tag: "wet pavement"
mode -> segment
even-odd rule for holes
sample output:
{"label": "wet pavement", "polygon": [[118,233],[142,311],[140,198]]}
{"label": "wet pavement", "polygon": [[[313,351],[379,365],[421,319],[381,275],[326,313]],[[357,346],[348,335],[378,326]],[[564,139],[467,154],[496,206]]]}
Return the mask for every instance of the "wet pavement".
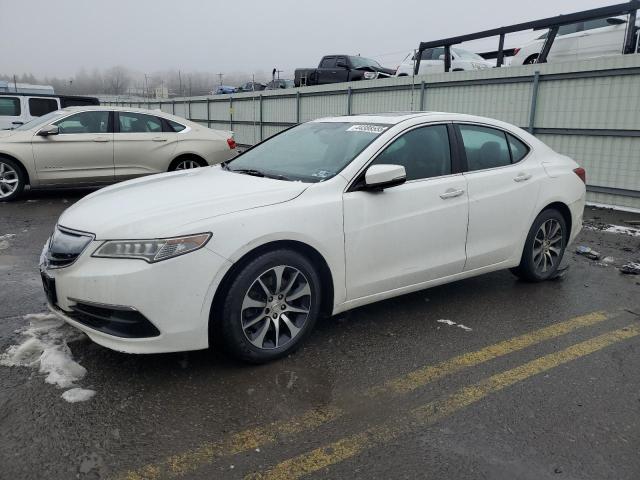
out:
{"label": "wet pavement", "polygon": [[[87,402],[69,403],[61,398],[62,390],[44,382],[44,375],[32,368],[0,366],[0,479],[273,478],[332,478],[571,479],[640,479],[640,276],[622,275],[616,267],[640,259],[640,237],[598,230],[605,224],[624,225],[640,215],[588,208],[585,218],[592,228],[585,228],[567,255],[568,273],[560,280],[535,285],[518,281],[506,270],[381,302],[320,323],[310,341],[293,356],[265,366],[245,366],[213,352],[136,356],[112,352],[83,338],[69,343],[74,359],[89,371],[77,385],[97,391]],[[0,353],[23,339],[16,331],[26,325],[23,315],[46,311],[37,268],[38,256],[60,213],[87,191],[38,192],[18,202],[0,205]],[[584,245],[614,259],[609,265],[574,253],[576,245]]]}

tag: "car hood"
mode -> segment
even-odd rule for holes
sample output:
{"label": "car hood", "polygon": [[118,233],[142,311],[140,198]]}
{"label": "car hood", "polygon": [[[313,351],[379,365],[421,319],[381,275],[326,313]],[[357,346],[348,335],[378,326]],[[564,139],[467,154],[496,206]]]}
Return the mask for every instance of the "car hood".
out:
{"label": "car hood", "polygon": [[97,191],[81,200],[65,211],[57,223],[65,227],[95,234],[97,239],[135,239],[154,238],[200,232],[188,231],[189,224],[207,219],[240,211],[289,201],[302,193],[310,184],[257,177],[226,171],[216,166],[150,176],[117,184]]}

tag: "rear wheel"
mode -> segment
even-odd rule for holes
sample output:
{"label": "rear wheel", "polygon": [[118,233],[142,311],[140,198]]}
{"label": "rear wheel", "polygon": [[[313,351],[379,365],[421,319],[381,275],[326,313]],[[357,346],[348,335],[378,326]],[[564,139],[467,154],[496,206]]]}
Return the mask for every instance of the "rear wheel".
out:
{"label": "rear wheel", "polygon": [[201,159],[197,157],[181,157],[174,161],[169,169],[169,171],[183,170],[197,168],[201,167],[206,166],[206,163]]}
{"label": "rear wheel", "polygon": [[538,58],[538,54],[535,54],[528,57],[527,58],[523,63],[525,65],[537,63]]}
{"label": "rear wheel", "polygon": [[10,201],[16,199],[23,191],[25,184],[25,175],[19,165],[13,160],[0,157],[0,201]]}
{"label": "rear wheel", "polygon": [[311,331],[319,315],[321,292],[320,279],[313,266],[303,255],[291,250],[276,250],[261,255],[246,265],[236,276],[229,288],[221,308],[217,310],[218,317],[215,321],[213,334],[224,349],[237,358],[252,363],[263,363],[284,356],[298,348]]}
{"label": "rear wheel", "polygon": [[512,270],[515,275],[524,280],[534,282],[540,282],[553,277],[557,271],[564,253],[568,237],[568,233],[566,223],[561,213],[553,208],[544,211],[535,219],[527,237],[520,265]]}

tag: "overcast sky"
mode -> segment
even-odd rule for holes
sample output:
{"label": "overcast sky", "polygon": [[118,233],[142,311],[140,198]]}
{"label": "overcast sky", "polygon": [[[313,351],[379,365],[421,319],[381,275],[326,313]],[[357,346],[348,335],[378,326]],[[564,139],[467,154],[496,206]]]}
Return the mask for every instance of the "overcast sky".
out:
{"label": "overcast sky", "polygon": [[[314,67],[324,53],[347,53],[373,57],[392,68],[420,42],[617,3],[622,0],[448,0],[444,1],[412,0],[323,0],[319,1],[299,0],[172,0],[0,0],[0,29],[5,45],[0,56],[0,73],[67,76],[83,68],[90,69],[122,65],[141,72],[150,72],[175,68],[187,71],[234,72],[270,71],[274,66],[289,73],[296,67]],[[519,37],[507,40],[508,46],[516,46]],[[471,45],[481,50],[487,44]]]}

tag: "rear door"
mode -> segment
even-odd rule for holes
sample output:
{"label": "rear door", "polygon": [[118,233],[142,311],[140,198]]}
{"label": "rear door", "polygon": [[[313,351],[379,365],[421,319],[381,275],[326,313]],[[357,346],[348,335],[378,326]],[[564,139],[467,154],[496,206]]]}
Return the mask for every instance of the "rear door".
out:
{"label": "rear door", "polygon": [[158,116],[133,112],[115,112],[116,117],[114,139],[114,156],[116,181],[139,176],[167,171],[177,146],[178,137],[175,131]]}
{"label": "rear door", "polygon": [[627,23],[612,25],[607,22],[607,19],[597,19],[584,22],[584,26],[578,40],[578,58],[590,58],[600,56],[613,55],[622,53]]}
{"label": "rear door", "polygon": [[25,120],[23,116],[23,111],[22,96],[12,96],[0,95],[0,130],[15,128],[25,123]]}
{"label": "rear door", "polygon": [[[578,58],[579,39],[582,32],[583,23],[574,23],[576,24],[564,25],[559,27],[558,33],[554,41],[548,56],[548,61],[563,61],[572,60]],[[542,48],[543,42],[540,48]]]}
{"label": "rear door", "polygon": [[529,222],[537,201],[540,187],[540,180],[546,175],[540,163],[536,161],[534,154],[524,142],[503,130],[479,124],[460,124],[456,126],[459,140],[462,144],[466,165],[464,176],[466,177],[469,200],[469,221],[466,247],[467,257],[465,272],[505,261],[517,253],[523,233],[529,229]]}
{"label": "rear door", "polygon": [[46,136],[33,135],[32,145],[38,179],[43,184],[85,184],[110,183],[114,181],[113,144],[113,117],[112,112],[103,110],[81,112],[68,116],[54,123],[59,129],[59,134]]}

